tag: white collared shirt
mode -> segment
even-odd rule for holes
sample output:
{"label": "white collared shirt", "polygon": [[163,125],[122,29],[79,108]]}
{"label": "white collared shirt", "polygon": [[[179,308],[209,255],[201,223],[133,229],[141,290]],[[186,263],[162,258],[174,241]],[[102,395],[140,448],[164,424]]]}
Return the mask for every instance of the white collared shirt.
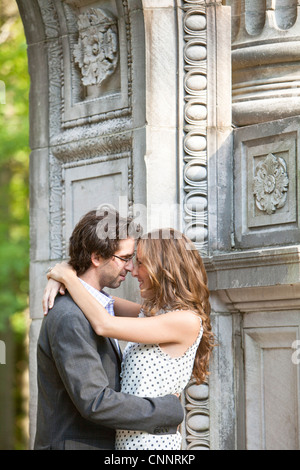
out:
{"label": "white collared shirt", "polygon": [[[94,298],[99,301],[99,302],[107,311],[110,315],[114,316],[114,299],[108,294],[102,290],[101,292],[84,281],[80,278],[79,279],[83,285]],[[113,338],[117,346],[118,351],[120,351],[120,348],[117,340]]]}

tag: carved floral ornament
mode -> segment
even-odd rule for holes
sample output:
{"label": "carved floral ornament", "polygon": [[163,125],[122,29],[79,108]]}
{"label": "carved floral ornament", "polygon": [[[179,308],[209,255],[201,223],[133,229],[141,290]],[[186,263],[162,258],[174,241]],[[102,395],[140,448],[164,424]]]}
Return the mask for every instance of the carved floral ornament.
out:
{"label": "carved floral ornament", "polygon": [[118,45],[117,20],[111,14],[102,9],[91,8],[91,9],[78,16],[79,39],[77,44],[74,48],[74,54],[75,62],[80,66],[82,77],[82,82],[85,86],[94,85],[100,85],[109,76],[113,74],[116,69],[118,62]]}
{"label": "carved floral ornament", "polygon": [[284,159],[273,154],[268,154],[266,158],[257,164],[255,171],[255,175],[253,187],[253,192],[256,205],[258,209],[265,212],[270,215],[278,209],[283,207],[286,203],[289,181],[286,163]]}

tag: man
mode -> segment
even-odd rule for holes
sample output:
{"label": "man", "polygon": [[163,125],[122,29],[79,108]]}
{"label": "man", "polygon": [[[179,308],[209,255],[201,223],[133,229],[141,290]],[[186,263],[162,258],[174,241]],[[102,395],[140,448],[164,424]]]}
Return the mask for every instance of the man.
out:
{"label": "man", "polygon": [[[172,395],[159,398],[141,398],[121,393],[119,379],[121,360],[120,352],[114,339],[106,338],[96,335],[82,312],[67,293],[57,298],[49,315],[44,318],[38,342],[37,358],[38,362],[38,405],[35,449],[76,450],[85,450],[114,449],[115,429],[141,430],[154,434],[164,434],[175,433],[183,417],[183,410],[177,397]],[[97,211],[91,211],[82,218],[76,226],[70,239],[70,263],[77,272],[83,284],[102,304],[113,315],[113,299],[102,291],[103,287],[116,288],[125,280],[127,273],[133,269],[134,239],[128,236],[131,221],[121,219],[117,213],[109,217],[107,213],[98,215]]]}

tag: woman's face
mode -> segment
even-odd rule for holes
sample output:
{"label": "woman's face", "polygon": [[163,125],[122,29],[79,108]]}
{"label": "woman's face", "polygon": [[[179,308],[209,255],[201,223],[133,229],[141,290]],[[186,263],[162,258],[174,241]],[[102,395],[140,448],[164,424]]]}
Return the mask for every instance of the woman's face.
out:
{"label": "woman's face", "polygon": [[141,297],[146,299],[151,297],[152,291],[152,286],[150,278],[147,269],[141,261],[139,257],[141,251],[139,245],[137,248],[136,259],[132,273],[132,276],[137,278],[139,283],[140,293],[141,291]]}

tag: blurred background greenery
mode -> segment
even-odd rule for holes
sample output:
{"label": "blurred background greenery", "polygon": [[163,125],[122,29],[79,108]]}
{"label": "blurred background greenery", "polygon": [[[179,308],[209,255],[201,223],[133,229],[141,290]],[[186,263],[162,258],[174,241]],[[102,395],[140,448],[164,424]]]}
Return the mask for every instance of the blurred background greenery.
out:
{"label": "blurred background greenery", "polygon": [[29,120],[28,112],[29,104],[29,81],[26,42],[23,27],[15,0],[0,0],[0,81],[1,86],[0,107],[0,287],[0,340],[5,342],[6,350],[6,364],[0,364],[0,449],[26,449],[28,445],[28,371],[27,332],[28,328],[29,256]]}

